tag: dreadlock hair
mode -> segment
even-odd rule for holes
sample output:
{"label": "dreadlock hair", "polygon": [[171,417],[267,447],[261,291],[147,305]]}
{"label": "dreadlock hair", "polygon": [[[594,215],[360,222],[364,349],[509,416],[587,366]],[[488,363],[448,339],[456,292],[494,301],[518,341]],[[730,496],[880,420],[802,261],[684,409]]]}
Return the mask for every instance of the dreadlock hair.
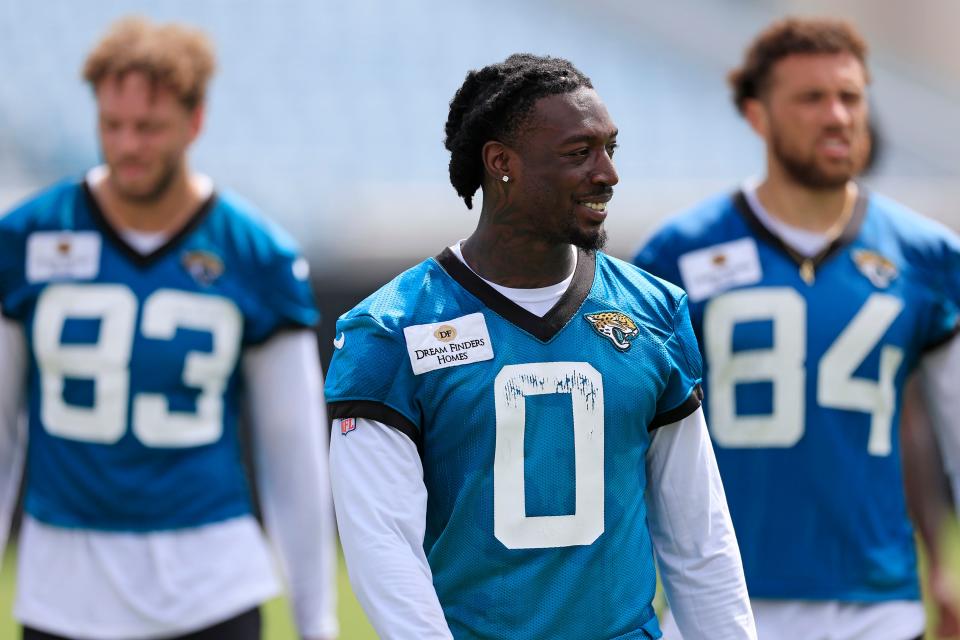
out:
{"label": "dreadlock hair", "polygon": [[471,210],[474,193],[482,186],[484,175],[482,148],[490,140],[508,141],[515,135],[530,113],[535,102],[542,97],[570,92],[582,87],[593,88],[590,79],[565,59],[521,53],[512,55],[502,62],[469,72],[450,103],[449,115],[445,127],[445,148],[451,152],[449,171],[451,183]]}

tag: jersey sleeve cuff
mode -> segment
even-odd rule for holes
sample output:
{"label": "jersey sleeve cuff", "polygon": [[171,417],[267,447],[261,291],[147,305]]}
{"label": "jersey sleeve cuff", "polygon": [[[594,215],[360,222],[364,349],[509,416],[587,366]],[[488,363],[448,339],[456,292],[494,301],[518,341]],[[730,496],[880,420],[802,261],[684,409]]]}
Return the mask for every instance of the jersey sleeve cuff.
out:
{"label": "jersey sleeve cuff", "polygon": [[922,349],[922,353],[925,354],[933,351],[946,344],[956,337],[959,332],[960,334],[960,321],[959,319],[952,329],[942,336],[927,344]]}
{"label": "jersey sleeve cuff", "polygon": [[394,428],[408,436],[416,444],[418,451],[422,451],[422,440],[420,432],[415,423],[399,412],[379,402],[364,400],[352,400],[348,401],[338,401],[327,403],[329,419],[356,418],[362,418],[371,419]]}
{"label": "jersey sleeve cuff", "polygon": [[678,406],[655,416],[653,420],[648,427],[648,431],[652,431],[660,427],[680,421],[693,413],[700,408],[703,396],[703,392],[700,384],[696,384],[691,391],[687,399]]}

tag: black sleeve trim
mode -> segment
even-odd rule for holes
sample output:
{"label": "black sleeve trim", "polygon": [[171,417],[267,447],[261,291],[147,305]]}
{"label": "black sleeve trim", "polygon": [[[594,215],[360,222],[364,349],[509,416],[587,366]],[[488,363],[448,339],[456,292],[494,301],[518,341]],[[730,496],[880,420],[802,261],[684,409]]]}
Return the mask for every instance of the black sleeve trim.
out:
{"label": "black sleeve trim", "polygon": [[687,417],[700,408],[703,395],[702,387],[697,383],[693,389],[687,399],[677,407],[656,416],[648,427],[648,431],[652,431],[660,427],[677,422]]}
{"label": "black sleeve trim", "polygon": [[929,353],[943,346],[953,340],[960,332],[960,321],[959,319],[952,329],[943,336],[929,344],[925,345],[921,350],[922,355],[923,354]]}
{"label": "black sleeve trim", "polygon": [[291,320],[280,324],[263,336],[255,340],[250,340],[245,346],[258,346],[263,344],[278,335],[288,333],[295,333],[301,331],[307,331],[316,332],[319,326],[319,322],[315,324],[302,323]]}
{"label": "black sleeve trim", "polygon": [[414,423],[401,413],[381,403],[373,401],[354,400],[332,402],[327,405],[329,419],[356,418],[364,418],[378,421],[394,428],[408,436],[416,445],[418,449],[422,454],[422,439],[420,431]]}

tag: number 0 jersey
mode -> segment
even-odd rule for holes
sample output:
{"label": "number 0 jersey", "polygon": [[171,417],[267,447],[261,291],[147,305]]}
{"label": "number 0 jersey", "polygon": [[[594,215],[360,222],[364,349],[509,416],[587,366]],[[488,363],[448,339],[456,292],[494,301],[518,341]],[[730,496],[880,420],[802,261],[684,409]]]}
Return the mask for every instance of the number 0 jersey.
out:
{"label": "number 0 jersey", "polygon": [[213,195],[176,236],[148,256],[136,252],[107,224],[86,183],[60,183],[0,219],[0,304],[5,315],[23,324],[29,348],[29,431],[25,507],[34,518],[52,525],[101,530],[146,531],[190,527],[250,513],[251,507],[239,449],[237,426],[241,388],[239,365],[243,347],[261,342],[285,325],[313,326],[319,318],[306,277],[307,267],[286,237],[233,195]]}
{"label": "number 0 jersey", "polygon": [[645,457],[652,428],[682,419],[699,407],[700,362],[682,291],[603,254],[580,253],[572,284],[543,319],[519,307],[481,280],[449,250],[402,274],[341,318],[325,392],[333,418],[372,418],[405,432],[420,448],[428,497],[424,546],[439,599],[451,631],[456,638],[656,638],[661,636],[651,603],[655,587],[655,571],[645,509]]}
{"label": "number 0 jersey", "polygon": [[752,598],[870,601],[919,599],[914,541],[904,502],[897,430],[903,384],[923,352],[952,337],[957,324],[955,277],[958,273],[958,244],[947,231],[879,195],[862,195],[843,234],[817,256],[805,260],[764,227],[742,194],[714,199],[666,224],[637,255],[636,264],[687,289],[693,324],[703,350],[706,382],[704,404]]}

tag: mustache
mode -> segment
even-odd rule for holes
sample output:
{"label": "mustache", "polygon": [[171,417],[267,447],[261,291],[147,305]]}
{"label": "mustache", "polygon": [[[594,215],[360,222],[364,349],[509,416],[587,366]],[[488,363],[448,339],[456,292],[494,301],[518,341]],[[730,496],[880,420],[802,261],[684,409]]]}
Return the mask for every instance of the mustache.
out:
{"label": "mustache", "polygon": [[821,137],[830,136],[834,136],[842,138],[845,142],[851,140],[851,133],[849,129],[845,127],[834,125],[830,125],[823,128],[821,132]]}
{"label": "mustache", "polygon": [[578,198],[605,197],[612,197],[614,190],[612,186],[607,186],[603,187],[599,187],[598,189],[585,193],[578,194]]}

